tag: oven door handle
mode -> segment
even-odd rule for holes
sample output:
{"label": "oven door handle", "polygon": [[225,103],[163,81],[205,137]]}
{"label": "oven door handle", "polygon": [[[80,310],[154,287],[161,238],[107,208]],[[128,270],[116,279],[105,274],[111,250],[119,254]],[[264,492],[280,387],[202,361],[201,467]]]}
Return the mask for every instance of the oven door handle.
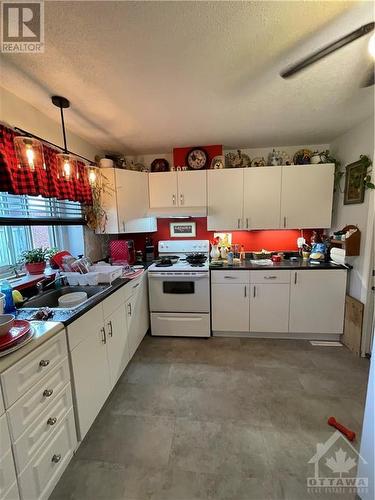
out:
{"label": "oven door handle", "polygon": [[167,275],[164,273],[158,273],[150,272],[149,274],[149,278],[156,279],[161,279],[164,281],[193,281],[201,279],[208,279],[208,273],[203,273],[195,275],[190,275],[186,274],[182,275],[178,274],[179,275]]}

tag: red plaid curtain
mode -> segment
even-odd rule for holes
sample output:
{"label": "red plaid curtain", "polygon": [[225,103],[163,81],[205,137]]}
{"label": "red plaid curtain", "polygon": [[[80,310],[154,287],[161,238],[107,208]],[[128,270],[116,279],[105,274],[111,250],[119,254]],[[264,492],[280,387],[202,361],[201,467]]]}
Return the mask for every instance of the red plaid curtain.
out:
{"label": "red plaid curtain", "polygon": [[12,130],[0,124],[0,191],[12,194],[48,197],[53,197],[62,200],[67,200],[80,202],[88,205],[92,204],[92,193],[88,178],[88,173],[86,168],[82,162],[78,162],[78,176],[68,180],[62,178],[58,178],[56,154],[60,152],[50,147],[43,144],[43,149],[45,164],[45,168],[37,168],[33,173],[31,170],[18,168],[13,139],[17,134]]}

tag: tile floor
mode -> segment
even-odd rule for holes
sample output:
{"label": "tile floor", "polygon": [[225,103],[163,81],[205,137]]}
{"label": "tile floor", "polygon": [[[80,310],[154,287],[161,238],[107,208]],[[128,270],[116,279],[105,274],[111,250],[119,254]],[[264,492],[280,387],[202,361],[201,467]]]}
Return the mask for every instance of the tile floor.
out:
{"label": "tile floor", "polygon": [[[52,494],[52,499],[163,500],[301,500],[314,497],[306,490],[306,477],[311,476],[313,466],[307,463],[315,452],[317,442],[324,442],[333,432],[325,421],[332,415],[360,434],[367,379],[368,361],[356,358],[344,347],[313,347],[306,341],[291,341],[217,338],[201,339],[157,338],[147,335]],[[339,500],[355,497],[348,495],[333,495]],[[314,498],[333,498],[329,495],[319,494]]]}

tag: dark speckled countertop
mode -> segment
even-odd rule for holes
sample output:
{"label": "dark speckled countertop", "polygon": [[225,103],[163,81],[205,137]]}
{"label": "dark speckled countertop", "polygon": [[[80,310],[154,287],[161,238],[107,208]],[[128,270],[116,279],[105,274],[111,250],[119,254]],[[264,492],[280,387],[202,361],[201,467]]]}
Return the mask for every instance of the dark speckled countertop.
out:
{"label": "dark speckled countertop", "polygon": [[[125,278],[118,278],[102,292],[88,300],[80,306],[73,309],[63,309],[53,308],[53,315],[47,321],[62,322],[65,326],[70,324],[98,304],[131,281],[133,281]],[[30,320],[38,310],[40,308],[26,308],[17,310],[17,319],[23,319]],[[145,270],[148,268],[151,263],[145,265]]]}
{"label": "dark speckled countertop", "polygon": [[277,269],[302,270],[309,269],[307,270],[322,269],[348,269],[345,267],[340,265],[336,265],[330,262],[324,262],[317,264],[313,264],[308,261],[305,261],[301,259],[297,259],[296,261],[286,260],[279,262],[266,265],[256,264],[247,260],[243,261],[238,264],[228,265],[226,262],[219,266],[217,265],[210,264],[210,270],[252,270]]}

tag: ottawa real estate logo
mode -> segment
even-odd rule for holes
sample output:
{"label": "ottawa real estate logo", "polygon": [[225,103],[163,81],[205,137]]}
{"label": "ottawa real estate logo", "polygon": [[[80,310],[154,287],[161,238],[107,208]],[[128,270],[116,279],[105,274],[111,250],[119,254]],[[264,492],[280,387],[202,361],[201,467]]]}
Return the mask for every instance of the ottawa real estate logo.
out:
{"label": "ottawa real estate logo", "polygon": [[368,490],[368,477],[358,477],[358,470],[361,470],[361,465],[367,465],[367,463],[354,447],[339,431],[335,431],[325,443],[318,443],[316,447],[316,454],[310,459],[308,463],[313,465],[314,469],[314,475],[307,478],[307,488],[309,493],[314,494],[357,494],[366,493]]}
{"label": "ottawa real estate logo", "polygon": [[39,53],[44,52],[44,2],[31,0],[27,2],[21,2],[15,1],[1,2],[1,52],[6,53]]}

